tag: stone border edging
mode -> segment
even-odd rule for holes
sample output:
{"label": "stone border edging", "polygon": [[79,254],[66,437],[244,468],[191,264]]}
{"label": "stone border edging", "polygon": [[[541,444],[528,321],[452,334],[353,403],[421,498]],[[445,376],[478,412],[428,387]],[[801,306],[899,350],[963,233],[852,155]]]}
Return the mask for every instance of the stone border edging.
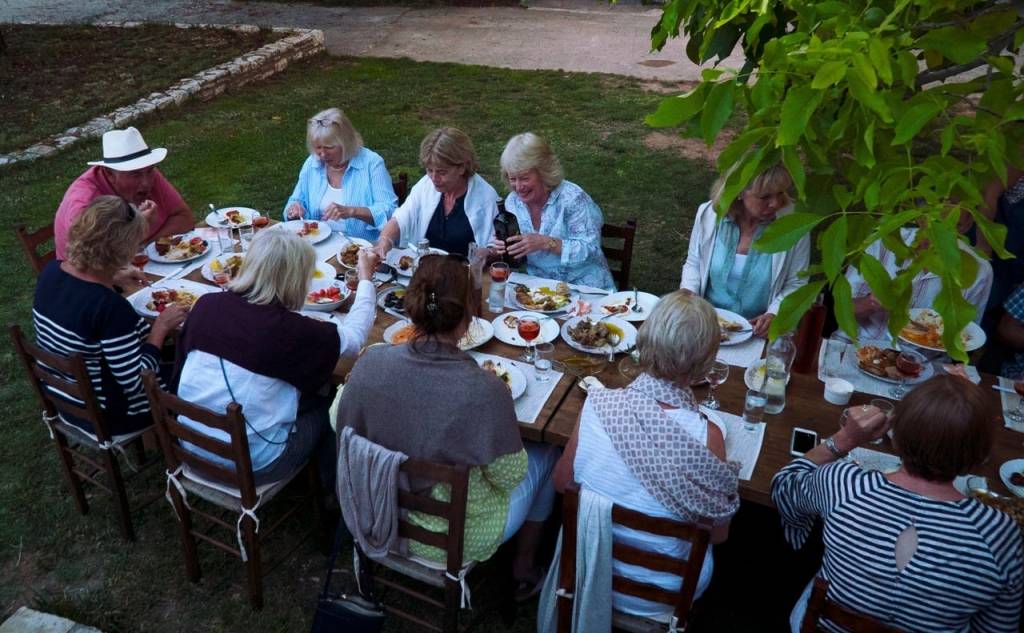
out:
{"label": "stone border edging", "polygon": [[[0,154],[0,167],[52,155],[83,140],[99,137],[106,131],[124,126],[145,114],[183,103],[194,98],[206,101],[228,90],[261,80],[284,70],[291,63],[324,51],[324,35],[322,30],[274,27],[273,31],[293,34],[244,54],[232,60],[207,69],[177,82],[162,92],[154,92],[132,104],[97,117],[83,124],[50,136],[27,148],[7,154]],[[225,29],[247,32],[259,31],[260,27],[253,25],[227,25],[174,23],[177,28],[196,28]],[[131,28],[141,26],[142,22],[97,22],[88,26]],[[21,21],[12,24],[34,25],[39,24],[58,26],[62,24],[31,21]]]}

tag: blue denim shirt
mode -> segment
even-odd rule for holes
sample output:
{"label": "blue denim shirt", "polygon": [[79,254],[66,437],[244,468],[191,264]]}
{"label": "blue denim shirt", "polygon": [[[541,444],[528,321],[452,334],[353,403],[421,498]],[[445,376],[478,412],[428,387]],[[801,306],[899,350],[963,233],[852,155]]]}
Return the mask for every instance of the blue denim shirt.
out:
{"label": "blue denim shirt", "polygon": [[[367,207],[370,211],[374,221],[372,225],[355,218],[328,222],[333,231],[340,231],[345,235],[375,241],[379,236],[380,230],[392,215],[397,205],[397,197],[394,192],[392,181],[382,158],[374,152],[364,147],[350,160],[342,179],[342,204]],[[297,202],[305,209],[304,219],[319,220],[321,201],[328,187],[326,168],[316,156],[310,155],[302,166],[294,191],[285,204],[283,216],[292,203]]]}
{"label": "blue denim shirt", "polygon": [[577,185],[568,181],[562,181],[551,193],[542,212],[540,230],[534,230],[527,205],[513,192],[508,194],[505,203],[506,209],[516,216],[522,234],[536,233],[562,239],[562,256],[548,251],[530,253],[527,257],[527,272],[531,275],[615,291],[615,285],[601,247],[601,231],[603,219],[601,210],[588,194]]}

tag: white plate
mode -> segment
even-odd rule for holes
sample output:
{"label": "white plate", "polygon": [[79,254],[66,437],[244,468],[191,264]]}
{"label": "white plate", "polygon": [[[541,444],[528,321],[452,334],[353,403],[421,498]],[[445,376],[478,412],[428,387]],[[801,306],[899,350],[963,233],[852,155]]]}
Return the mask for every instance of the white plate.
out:
{"label": "white plate", "polygon": [[466,351],[476,348],[491,340],[494,336],[494,328],[490,322],[479,317],[474,316],[467,333],[459,341],[458,346],[461,350]]}
{"label": "white plate", "polygon": [[146,287],[127,297],[129,301],[139,315],[155,318],[160,314],[148,308],[146,304],[150,301],[153,291],[158,290],[184,290],[198,297],[211,292],[220,292],[219,288],[205,284],[186,280],[179,279],[159,283],[153,286]]}
{"label": "white plate", "polygon": [[583,317],[573,317],[565,321],[561,327],[561,335],[564,341],[571,347],[577,350],[589,353],[607,353],[609,347],[591,347],[580,344],[570,336],[569,329],[575,326],[583,320],[588,320],[592,322],[599,320],[604,323],[619,328],[622,332],[622,338],[614,348],[615,352],[622,352],[636,345],[637,331],[632,324],[618,317],[608,317],[603,319],[593,316],[585,316]]}
{"label": "white plate", "polygon": [[326,262],[317,262],[315,268],[311,281],[311,290],[317,290],[328,287],[336,281],[335,277],[337,273],[335,268],[330,264]]}
{"label": "white plate", "polygon": [[[404,287],[398,286],[394,286],[378,292],[377,299],[377,304],[380,309],[384,310],[389,309],[385,304],[385,301],[388,296],[397,292],[406,293],[407,289]],[[404,308],[400,309],[392,307],[390,309],[403,314],[405,313]]]}
{"label": "white plate", "polygon": [[364,239],[344,236],[341,243],[338,253],[336,255],[337,262],[343,267],[347,269],[355,269],[355,266],[350,266],[342,261],[342,253],[347,249],[350,244],[356,244],[363,248],[372,248],[372,244],[368,241]]}
{"label": "white plate", "polygon": [[1001,479],[1008,490],[1019,497],[1024,497],[1024,486],[1019,486],[1013,485],[1010,481],[1010,476],[1016,472],[1024,472],[1024,459],[1015,459],[1006,462],[1000,466],[999,473]]}
{"label": "white plate", "polygon": [[715,310],[722,319],[741,324],[746,331],[737,333],[727,333],[727,338],[720,342],[720,346],[730,346],[739,344],[749,340],[752,336],[752,326],[747,319],[736,313],[720,308],[715,308]]}
{"label": "white plate", "polygon": [[214,261],[220,262],[222,267],[226,267],[226,262],[232,257],[240,257],[244,262],[245,253],[226,253],[213,258],[208,262],[204,263],[201,269],[201,273],[202,277],[214,283],[214,274],[211,267]]}
{"label": "white plate", "polygon": [[[744,381],[748,389],[755,390],[759,389],[763,381],[764,373],[763,367],[765,363],[765,359],[759,359],[749,366],[744,373]],[[788,376],[787,383],[790,381]]]}
{"label": "white plate", "polygon": [[[257,210],[244,207],[225,207],[212,212],[207,215],[205,221],[208,226],[222,228],[241,228],[250,226],[252,222],[252,218],[261,214]],[[225,218],[225,213],[229,211],[238,211],[245,221],[239,224],[229,223]]]}
{"label": "white plate", "polygon": [[568,310],[572,307],[573,303],[579,301],[580,293],[570,288],[569,301],[562,307],[551,310],[541,310],[527,307],[521,304],[515,297],[515,287],[521,285],[529,287],[533,293],[541,288],[547,287],[553,291],[558,282],[550,281],[531,281],[523,283],[508,283],[508,291],[511,295],[513,305],[525,310],[545,314],[552,314],[564,312]]}
{"label": "white plate", "polygon": [[[615,317],[629,321],[644,321],[660,300],[657,295],[640,291],[636,296],[638,302],[643,311],[638,313],[631,309],[625,312],[617,313]],[[632,308],[634,304],[634,291],[621,291],[606,296],[594,304],[594,313],[601,317],[613,313],[602,309],[606,306],[625,305],[628,301],[628,307]]]}
{"label": "white plate", "polygon": [[541,325],[540,333],[533,343],[552,342],[559,336],[560,331],[558,321],[537,312],[525,311],[515,311],[500,315],[491,321],[495,336],[498,340],[511,345],[522,347],[527,347],[527,342],[519,336],[516,328],[505,325],[504,319],[510,317],[533,316],[539,318]]}
{"label": "white plate", "polygon": [[[969,322],[961,334],[964,338],[964,348],[967,353],[983,347],[986,341],[986,334],[976,322]],[[929,308],[918,308],[909,310],[910,319],[926,323],[932,321],[942,322],[941,316],[935,311]],[[947,351],[945,347],[932,347],[919,344],[904,338],[901,332],[899,339],[911,346],[932,351],[943,352]]]}
{"label": "white plate", "polygon": [[[204,239],[206,246],[205,250],[201,253],[181,258],[171,258],[157,253],[155,242],[148,244],[145,250],[151,261],[159,263],[179,264],[197,259],[204,256],[211,251],[209,241]],[[171,237],[181,237],[183,241],[189,241],[195,237],[201,237],[195,231]]]}
{"label": "white plate", "polygon": [[332,231],[328,223],[324,221],[300,220],[290,220],[277,225],[284,229],[297,234],[303,229],[305,223],[317,223],[317,232],[314,234],[308,234],[301,237],[309,241],[313,244],[319,243],[329,238]]}
{"label": "white plate", "polygon": [[332,312],[340,307],[348,297],[351,292],[343,282],[337,281],[332,279],[330,283],[323,287],[333,286],[339,288],[341,293],[341,300],[329,303],[312,303],[308,301],[308,295],[302,311]]}
{"label": "white plate", "polygon": [[[921,372],[917,377],[911,378],[907,378],[904,382],[905,385],[915,385],[924,381],[932,377],[935,371],[933,364],[925,360],[922,364],[923,368]],[[892,384],[899,384],[901,380],[892,378],[884,377],[868,372],[861,367],[856,357],[856,351],[852,351],[855,354],[854,363],[858,371],[868,377]]]}
{"label": "white plate", "polygon": [[[415,266],[410,266],[404,269],[400,268],[399,264],[401,257],[408,256],[415,260],[416,256],[416,250],[409,248],[403,249],[393,249],[388,252],[385,258],[385,263],[394,268],[398,275],[405,277],[411,277],[415,269]],[[447,255],[447,251],[437,248],[430,247],[430,254]]]}
{"label": "white plate", "polygon": [[389,326],[383,333],[382,337],[384,342],[394,345],[393,338],[397,333],[406,327],[411,325],[411,321],[407,320],[399,320]]}
{"label": "white plate", "polygon": [[508,371],[509,379],[509,386],[513,400],[518,398],[525,393],[528,384],[524,373],[510,361],[495,361],[489,358],[477,358],[478,365],[482,365],[486,360],[490,360],[502,368]]}

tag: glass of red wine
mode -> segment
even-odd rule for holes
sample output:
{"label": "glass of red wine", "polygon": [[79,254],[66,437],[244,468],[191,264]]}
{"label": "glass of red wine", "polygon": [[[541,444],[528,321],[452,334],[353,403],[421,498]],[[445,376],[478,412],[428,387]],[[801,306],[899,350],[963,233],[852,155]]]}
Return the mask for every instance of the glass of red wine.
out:
{"label": "glass of red wine", "polygon": [[899,383],[890,390],[890,397],[900,401],[907,392],[906,385],[907,378],[915,378],[921,374],[927,361],[924,357],[917,353],[912,351],[902,351],[896,359],[896,367],[900,374]]}
{"label": "glass of red wine", "polygon": [[527,344],[527,350],[520,358],[522,361],[531,363],[534,361],[533,342],[540,335],[541,325],[539,319],[533,316],[522,316],[518,318],[517,330],[518,334]]}

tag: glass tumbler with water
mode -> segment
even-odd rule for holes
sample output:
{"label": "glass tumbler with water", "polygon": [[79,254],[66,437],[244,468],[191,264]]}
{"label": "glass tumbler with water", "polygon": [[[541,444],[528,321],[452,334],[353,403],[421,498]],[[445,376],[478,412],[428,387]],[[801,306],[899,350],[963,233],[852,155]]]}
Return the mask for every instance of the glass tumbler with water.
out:
{"label": "glass tumbler with water", "polygon": [[763,422],[767,400],[767,396],[764,392],[753,389],[749,389],[746,394],[742,418],[744,422],[744,428],[747,430],[754,430],[756,424]]}

